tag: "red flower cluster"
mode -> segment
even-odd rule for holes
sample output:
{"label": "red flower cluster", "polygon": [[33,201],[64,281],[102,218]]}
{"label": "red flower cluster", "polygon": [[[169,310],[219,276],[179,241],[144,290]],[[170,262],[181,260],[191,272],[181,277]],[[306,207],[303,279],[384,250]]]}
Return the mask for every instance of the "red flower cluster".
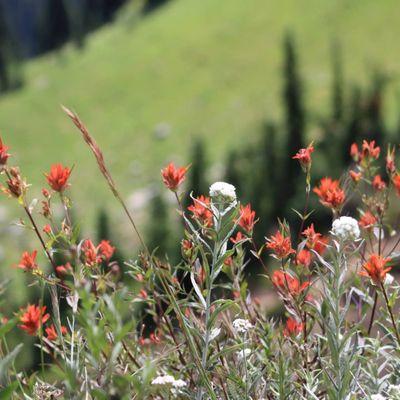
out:
{"label": "red flower cluster", "polygon": [[28,252],[23,252],[21,259],[18,265],[18,269],[19,267],[25,271],[32,271],[38,268],[38,266],[36,262],[37,251],[35,249],[31,254]]}
{"label": "red flower cluster", "polygon": [[255,219],[255,211],[251,209],[251,205],[249,204],[245,206],[240,205],[240,215],[238,223],[247,233],[251,233],[253,230],[254,226],[256,222]]}
{"label": "red flower cluster", "polygon": [[400,175],[398,174],[397,174],[393,176],[392,180],[393,184],[395,187],[397,195],[400,196]]}
{"label": "red flower cluster", "polygon": [[319,233],[315,232],[314,224],[313,223],[303,231],[302,234],[307,240],[306,245],[307,248],[311,250],[311,249],[315,251],[319,254],[322,254],[325,250],[329,240],[327,237],[323,237],[321,233]]}
{"label": "red flower cluster", "polygon": [[314,147],[311,143],[307,148],[303,148],[298,151],[292,158],[298,160],[302,168],[305,172],[311,167],[312,160],[311,155],[314,151]]}
{"label": "red flower cluster", "polygon": [[369,277],[376,285],[380,285],[384,282],[386,275],[391,269],[391,267],[385,267],[391,260],[390,258],[385,258],[377,254],[372,254],[369,258],[367,262],[363,266],[363,270],[358,273],[362,276]]}
{"label": "red flower cluster", "polygon": [[71,173],[71,168],[65,167],[61,164],[52,165],[49,173],[45,175],[47,179],[48,183],[53,190],[57,192],[63,192],[68,186],[68,180]]}
{"label": "red flower cluster", "polygon": [[340,184],[338,180],[333,180],[328,177],[324,177],[326,178],[321,179],[319,186],[313,189],[314,193],[316,193],[320,200],[321,204],[327,207],[334,209],[338,209],[344,203],[345,199],[345,195],[344,191],[340,188]]}
{"label": "red flower cluster", "polygon": [[163,181],[166,187],[172,191],[176,191],[178,188],[184,181],[186,177],[187,167],[177,167],[171,162],[165,168],[161,170]]}
{"label": "red flower cluster", "polygon": [[267,239],[266,247],[274,252],[275,256],[280,259],[286,258],[295,252],[291,245],[291,241],[290,237],[285,237],[280,231],[276,231],[275,235],[271,235],[271,237]]}
{"label": "red flower cluster", "polygon": [[286,326],[283,333],[285,334],[283,335],[287,337],[290,336],[296,336],[303,331],[303,327],[304,327],[303,323],[298,322],[296,319],[292,318],[288,318],[286,322]]}
{"label": "red flower cluster", "polygon": [[42,325],[48,320],[50,316],[46,311],[46,306],[41,307],[34,305],[28,305],[24,313],[20,318],[22,325],[19,327],[28,333],[28,334],[32,336],[36,335],[36,334],[40,327]]}
{"label": "red flower cluster", "polygon": [[0,167],[6,165],[7,161],[10,156],[7,152],[9,148],[3,144],[1,137],[0,140]]}
{"label": "red flower cluster", "polygon": [[310,286],[310,281],[303,282],[302,285],[299,280],[291,275],[287,272],[279,270],[275,270],[273,274],[271,280],[275,287],[282,292],[287,292],[293,296],[297,296],[301,294],[306,288]]}
{"label": "red flower cluster", "polygon": [[386,160],[386,170],[390,176],[392,174],[396,171],[395,158],[395,148],[391,149],[389,146],[387,153]]}
{"label": "red flower cluster", "polygon": [[311,265],[312,257],[312,255],[310,251],[305,249],[303,249],[299,251],[296,256],[296,264],[299,265],[303,266],[307,268]]}
{"label": "red flower cluster", "polygon": [[56,267],[56,272],[59,277],[63,277],[67,275],[72,271],[72,267],[70,263],[68,262],[64,265],[60,265]]}
{"label": "red flower cluster", "polygon": [[188,210],[193,214],[192,217],[200,222],[201,225],[205,227],[211,227],[213,224],[213,215],[210,209],[210,199],[202,195],[194,199],[193,205],[188,207]]}
{"label": "red flower cluster", "polygon": [[83,255],[84,261],[86,265],[92,267],[99,264],[103,261],[109,261],[113,255],[115,251],[115,247],[112,246],[109,241],[104,240],[100,242],[100,244],[96,247],[90,239],[87,239],[83,242],[81,250]]}
{"label": "red flower cluster", "polygon": [[[55,327],[54,324],[53,324],[48,327],[45,328],[46,336],[47,334],[47,339],[51,341],[55,341],[58,337],[58,335]],[[62,335],[65,335],[67,333],[67,329],[65,326],[61,326],[61,331]]]}
{"label": "red flower cluster", "polygon": [[359,162],[364,161],[362,160],[372,158],[374,159],[378,159],[380,154],[380,148],[379,146],[375,146],[375,141],[368,142],[365,140],[363,140],[362,147],[361,151],[359,151],[358,145],[355,143],[352,144],[350,150],[350,154],[354,160],[354,161]]}
{"label": "red flower cluster", "polygon": [[349,173],[350,177],[353,181],[354,182],[356,183],[360,181],[362,177],[362,173],[361,172],[357,172],[353,170],[350,170]]}
{"label": "red flower cluster", "polygon": [[359,220],[359,226],[365,229],[371,229],[376,223],[377,222],[377,218],[369,211],[368,211],[364,213]]}
{"label": "red flower cluster", "polygon": [[373,180],[372,183],[373,188],[378,191],[384,190],[386,188],[386,184],[382,179],[380,175],[376,175]]}

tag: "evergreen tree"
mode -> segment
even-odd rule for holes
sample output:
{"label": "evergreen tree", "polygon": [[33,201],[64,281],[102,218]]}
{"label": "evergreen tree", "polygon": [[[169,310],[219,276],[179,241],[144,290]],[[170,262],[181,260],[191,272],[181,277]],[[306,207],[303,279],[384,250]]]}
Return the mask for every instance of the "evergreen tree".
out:
{"label": "evergreen tree", "polygon": [[351,144],[358,141],[362,139],[362,128],[363,124],[362,117],[362,104],[361,91],[359,87],[355,86],[352,91],[349,108],[349,114],[347,118],[345,134],[342,146],[338,147],[346,150],[341,152],[344,164],[349,164],[351,161],[351,157],[349,152]]}
{"label": "evergreen tree", "polygon": [[366,111],[367,128],[364,135],[366,139],[372,140],[376,140],[379,145],[383,145],[385,141],[386,130],[383,119],[383,100],[384,90],[388,81],[387,77],[382,73],[378,71],[375,71],[372,77],[372,82],[368,100],[367,99]]}
{"label": "evergreen tree", "polygon": [[261,154],[259,168],[254,169],[255,178],[252,199],[252,204],[257,214],[259,221],[256,226],[254,235],[256,242],[261,243],[266,233],[271,222],[276,220],[279,211],[281,207],[281,200],[278,196],[279,192],[277,189],[280,185],[278,181],[279,177],[276,172],[280,169],[279,164],[281,161],[278,157],[277,145],[276,141],[277,131],[276,125],[271,122],[267,122],[264,127],[259,148]]}
{"label": "evergreen tree", "polygon": [[204,141],[199,138],[194,142],[192,149],[190,158],[191,164],[188,176],[187,184],[188,192],[185,198],[185,207],[192,203],[190,196],[191,191],[194,197],[201,195],[207,195],[208,191],[208,187],[205,178],[206,171],[207,167],[206,162],[206,154]]}
{"label": "evergreen tree", "polygon": [[290,200],[296,192],[296,185],[297,179],[301,171],[296,164],[292,162],[292,157],[299,149],[304,147],[305,113],[303,102],[303,96],[302,85],[298,71],[297,58],[293,36],[288,33],[285,38],[284,43],[285,60],[284,67],[284,75],[285,81],[283,94],[285,113],[287,135],[285,149],[285,162],[281,170],[282,174],[280,181],[281,192],[280,196],[282,207],[285,202]]}
{"label": "evergreen tree", "polygon": [[150,217],[147,227],[147,243],[150,249],[152,250],[157,248],[157,253],[161,258],[168,253],[169,247],[169,240],[171,232],[168,215],[168,210],[164,199],[160,193],[157,193],[153,198],[150,203],[149,217]]}
{"label": "evergreen tree", "polygon": [[225,181],[231,184],[236,187],[237,192],[242,192],[242,186],[241,184],[242,180],[242,176],[240,168],[240,158],[243,156],[239,152],[235,150],[231,150],[228,154],[226,166],[225,177]]}
{"label": "evergreen tree", "polygon": [[68,40],[70,36],[70,30],[67,11],[64,4],[64,0],[47,0],[41,8],[38,19],[38,27],[39,49],[40,52],[47,52],[58,48]]}
{"label": "evergreen tree", "polygon": [[332,118],[335,123],[340,123],[343,118],[344,107],[343,78],[343,74],[342,59],[341,48],[336,41],[332,46],[332,64],[333,70],[332,93]]}
{"label": "evergreen tree", "polygon": [[110,231],[109,220],[107,212],[102,208],[98,211],[97,218],[97,240],[98,242],[102,240],[111,240],[111,235]]}
{"label": "evergreen tree", "polygon": [[167,3],[168,0],[146,0],[143,7],[143,11],[144,13],[148,13]]}

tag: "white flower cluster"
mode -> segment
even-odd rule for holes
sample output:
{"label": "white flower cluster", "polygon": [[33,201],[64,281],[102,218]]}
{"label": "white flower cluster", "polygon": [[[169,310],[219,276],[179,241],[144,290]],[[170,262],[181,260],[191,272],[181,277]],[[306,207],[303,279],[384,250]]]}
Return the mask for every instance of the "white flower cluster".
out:
{"label": "white flower cluster", "polygon": [[344,241],[347,240],[357,240],[360,236],[360,231],[358,223],[353,217],[342,216],[334,221],[332,225],[332,232],[335,236]]}
{"label": "white flower cluster", "polygon": [[176,380],[173,376],[169,375],[161,375],[151,381],[152,385],[170,385],[175,388],[181,388],[186,386],[186,382],[180,379]]}
{"label": "white flower cluster", "polygon": [[243,334],[245,333],[253,327],[253,326],[248,320],[242,319],[235,319],[232,324],[234,331],[238,334]]}
{"label": "white flower cluster", "polygon": [[211,341],[218,337],[221,332],[221,328],[215,328],[211,331],[209,340]]}
{"label": "white flower cluster", "polygon": [[209,191],[210,197],[218,201],[230,202],[231,203],[235,201],[236,201],[236,190],[234,186],[228,183],[222,182],[214,182],[210,187]]}
{"label": "white flower cluster", "polygon": [[244,359],[249,357],[251,353],[251,349],[247,348],[246,348],[242,350],[237,353],[238,359],[240,360],[244,360]]}
{"label": "white flower cluster", "polygon": [[371,400],[386,400],[386,397],[382,396],[384,395],[378,394],[373,394],[375,395],[371,395]]}

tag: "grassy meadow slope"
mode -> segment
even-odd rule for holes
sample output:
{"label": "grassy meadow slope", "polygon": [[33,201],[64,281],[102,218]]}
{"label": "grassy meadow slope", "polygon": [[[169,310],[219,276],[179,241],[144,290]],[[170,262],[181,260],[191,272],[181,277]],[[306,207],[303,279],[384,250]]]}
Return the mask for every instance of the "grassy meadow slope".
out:
{"label": "grassy meadow slope", "polygon": [[[91,155],[74,128],[61,111],[60,104],[65,104],[78,112],[105,151],[106,157],[126,197],[136,189],[158,178],[161,166],[171,159],[183,163],[188,163],[187,149],[194,136],[201,135],[207,139],[212,161],[224,161],[227,149],[254,138],[265,117],[279,118],[281,113],[281,91],[282,39],[287,28],[295,34],[301,59],[301,69],[306,82],[307,100],[310,106],[317,106],[319,113],[328,110],[331,79],[330,43],[335,36],[343,45],[346,79],[364,83],[373,65],[382,66],[395,77],[391,95],[394,99],[398,85],[396,73],[400,68],[399,23],[400,4],[396,0],[374,1],[283,0],[279,1],[249,0],[216,1],[212,0],[174,0],[142,20],[134,17],[133,7],[127,6],[114,24],[101,29],[89,37],[84,51],[80,52],[70,46],[28,63],[25,69],[26,87],[0,99],[0,130],[33,186],[33,192],[38,194],[43,172],[53,163],[59,161],[75,166],[72,193],[78,204],[79,216],[91,216],[97,207],[113,201],[97,170]],[[155,133],[157,129],[170,131],[164,139]],[[394,115],[397,104],[393,101],[389,114]]]}

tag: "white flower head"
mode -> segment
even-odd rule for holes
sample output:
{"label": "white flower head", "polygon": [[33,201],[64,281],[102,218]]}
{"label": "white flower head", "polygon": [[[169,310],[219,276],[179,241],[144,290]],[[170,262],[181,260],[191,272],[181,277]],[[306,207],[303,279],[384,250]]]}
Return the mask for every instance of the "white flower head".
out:
{"label": "white flower head", "polygon": [[176,379],[178,380],[175,380],[172,384],[173,387],[178,388],[182,388],[188,385],[187,384],[187,383],[181,379]]}
{"label": "white flower head", "polygon": [[213,330],[211,331],[209,340],[211,341],[218,337],[221,331],[221,328],[213,328],[215,329],[211,329]]}
{"label": "white flower head", "polygon": [[360,231],[358,223],[354,218],[346,216],[342,216],[334,221],[332,225],[332,232],[335,236],[344,241],[347,240],[357,240],[360,236]]}
{"label": "white flower head", "polygon": [[152,380],[151,384],[154,385],[168,385],[166,384],[174,385],[175,381],[176,382],[174,377],[170,375],[161,375],[156,378]]}
{"label": "white flower head", "polygon": [[225,202],[232,203],[236,201],[236,188],[232,185],[228,183],[222,182],[215,182],[210,186],[209,193],[211,198],[217,202]]}
{"label": "white flower head", "polygon": [[371,400],[386,400],[386,397],[380,394],[373,394],[375,395],[371,395]]}
{"label": "white flower head", "polygon": [[384,284],[387,285],[391,285],[394,281],[394,276],[389,273],[387,273],[385,277]]}
{"label": "white flower head", "polygon": [[389,385],[388,391],[390,395],[394,397],[394,399],[400,399],[400,385]]}
{"label": "white flower head", "polygon": [[251,349],[247,348],[245,349],[244,349],[238,352],[237,355],[239,360],[243,360],[243,359],[248,357],[251,353]]}
{"label": "white flower head", "polygon": [[253,328],[253,326],[248,320],[242,319],[235,319],[232,324],[234,330],[236,334],[243,334]]}

